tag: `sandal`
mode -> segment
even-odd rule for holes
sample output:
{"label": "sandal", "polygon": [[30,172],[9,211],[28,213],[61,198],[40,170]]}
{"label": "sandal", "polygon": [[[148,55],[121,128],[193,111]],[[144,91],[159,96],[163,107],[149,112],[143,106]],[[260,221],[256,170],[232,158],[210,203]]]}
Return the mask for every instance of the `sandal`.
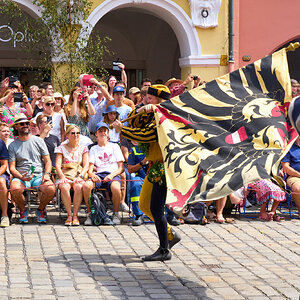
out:
{"label": "sandal", "polygon": [[71,226],[72,224],[72,216],[68,217],[64,224],[66,225],[64,226]]}
{"label": "sandal", "polygon": [[273,221],[280,222],[283,220],[285,220],[285,218],[283,217],[278,216],[280,215],[274,215],[273,217]]}
{"label": "sandal", "polygon": [[76,216],[74,220],[74,216],[73,218],[72,225],[75,226],[79,226],[80,224],[80,223],[77,217]]}

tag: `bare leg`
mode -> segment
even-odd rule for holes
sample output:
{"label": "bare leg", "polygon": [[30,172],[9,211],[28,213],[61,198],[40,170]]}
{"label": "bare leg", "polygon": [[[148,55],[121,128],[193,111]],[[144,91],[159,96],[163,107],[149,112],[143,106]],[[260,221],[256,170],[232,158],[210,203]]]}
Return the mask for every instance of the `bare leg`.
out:
{"label": "bare leg", "polygon": [[55,186],[51,180],[44,182],[43,185],[40,186],[39,191],[40,189],[39,196],[40,201],[39,210],[44,210],[46,206],[53,198],[55,194]]}
{"label": "bare leg", "polygon": [[298,209],[298,215],[300,219],[300,183],[298,182],[297,182],[293,184],[291,188],[292,188],[292,193],[293,191],[292,196],[294,201]]}
{"label": "bare leg", "polygon": [[4,178],[0,177],[0,205],[2,212],[2,216],[7,216],[8,202],[8,194],[6,184],[6,182]]}
{"label": "bare leg", "polygon": [[119,210],[121,198],[121,193],[120,186],[119,182],[115,181],[113,181],[110,187],[111,189],[112,194],[113,208],[113,212],[118,212]]}
{"label": "bare leg", "polygon": [[69,183],[64,183],[66,184],[59,184],[59,188],[61,192],[61,198],[66,210],[68,215],[68,220],[70,216],[72,221],[72,217],[71,200],[70,191],[71,187]]}
{"label": "bare leg", "polygon": [[11,187],[11,193],[13,201],[15,201],[20,210],[20,211],[24,211],[26,209],[25,206],[25,198],[23,194],[25,187],[23,183],[22,183],[18,180],[14,180],[11,184],[10,189]]}
{"label": "bare leg", "polygon": [[92,211],[91,210],[89,204],[89,198],[91,194],[91,192],[94,187],[94,183],[90,180],[89,180],[85,182],[82,189],[83,191],[83,196],[88,212]]}
{"label": "bare leg", "polygon": [[216,214],[217,222],[221,223],[225,222],[225,220],[223,216],[223,210],[225,206],[227,198],[228,197],[225,197],[221,198],[217,200],[216,201]]}
{"label": "bare leg", "polygon": [[82,184],[80,183],[74,183],[73,186],[74,191],[73,204],[73,220],[77,218],[78,220],[78,213],[82,200],[83,195],[82,192]]}
{"label": "bare leg", "polygon": [[121,184],[121,188],[122,186],[121,193],[121,197],[120,204],[125,202],[126,190],[126,175],[124,171],[121,175],[120,173],[121,181],[122,179]]}

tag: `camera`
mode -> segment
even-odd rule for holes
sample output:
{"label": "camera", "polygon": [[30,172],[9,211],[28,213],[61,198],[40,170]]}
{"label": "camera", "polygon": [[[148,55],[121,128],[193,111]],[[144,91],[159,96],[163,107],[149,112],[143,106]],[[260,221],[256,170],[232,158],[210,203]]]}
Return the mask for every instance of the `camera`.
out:
{"label": "camera", "polygon": [[15,93],[14,94],[14,101],[17,102],[23,102],[23,93],[19,92]]}
{"label": "camera", "polygon": [[114,61],[113,64],[113,68],[112,69],[116,71],[121,71],[121,69],[117,66],[121,63],[123,62],[120,61]]}
{"label": "camera", "polygon": [[82,79],[82,85],[86,87],[88,87],[92,86],[92,84],[89,80],[94,77],[92,76],[94,75],[84,75]]}
{"label": "camera", "polygon": [[17,76],[9,76],[9,88],[18,88],[14,83],[14,82],[19,81],[19,80]]}
{"label": "camera", "polygon": [[51,122],[52,120],[52,116],[47,116],[47,123]]}
{"label": "camera", "polygon": [[80,101],[85,99],[84,95],[85,91],[86,90],[80,89],[79,91],[78,100]]}
{"label": "camera", "polygon": [[193,76],[193,80],[197,80],[198,78],[198,76]]}

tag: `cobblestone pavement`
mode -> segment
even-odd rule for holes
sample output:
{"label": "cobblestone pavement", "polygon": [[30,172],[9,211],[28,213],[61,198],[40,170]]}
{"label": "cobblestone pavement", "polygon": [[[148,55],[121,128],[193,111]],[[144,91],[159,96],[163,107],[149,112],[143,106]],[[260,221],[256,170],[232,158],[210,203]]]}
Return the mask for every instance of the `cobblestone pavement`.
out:
{"label": "cobblestone pavement", "polygon": [[126,224],[118,226],[98,227],[65,227],[60,219],[54,214],[47,225],[38,225],[33,219],[26,225],[15,224],[5,229],[0,229],[0,299],[136,299],[256,299],[299,299],[300,281],[300,220],[288,220],[280,223],[241,219],[232,224],[221,224],[212,223],[206,226],[194,225],[181,225],[175,229],[182,235],[182,242],[174,247],[172,260],[164,263],[158,262],[143,263],[140,258],[156,250],[158,243],[153,223],[135,227]]}

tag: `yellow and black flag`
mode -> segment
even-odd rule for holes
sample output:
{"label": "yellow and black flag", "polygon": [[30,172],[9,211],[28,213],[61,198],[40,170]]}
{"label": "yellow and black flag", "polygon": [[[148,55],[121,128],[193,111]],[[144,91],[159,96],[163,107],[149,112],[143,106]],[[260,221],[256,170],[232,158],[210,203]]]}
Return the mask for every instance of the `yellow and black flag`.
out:
{"label": "yellow and black flag", "polygon": [[155,113],[159,142],[163,155],[168,188],[167,201],[168,206],[179,214],[187,204],[196,201],[205,201],[214,200],[227,195],[251,182],[264,178],[270,178],[270,174],[278,171],[280,157],[287,143],[288,138],[287,125],[287,110],[291,97],[291,88],[286,53],[284,49],[224,76],[158,105]]}

